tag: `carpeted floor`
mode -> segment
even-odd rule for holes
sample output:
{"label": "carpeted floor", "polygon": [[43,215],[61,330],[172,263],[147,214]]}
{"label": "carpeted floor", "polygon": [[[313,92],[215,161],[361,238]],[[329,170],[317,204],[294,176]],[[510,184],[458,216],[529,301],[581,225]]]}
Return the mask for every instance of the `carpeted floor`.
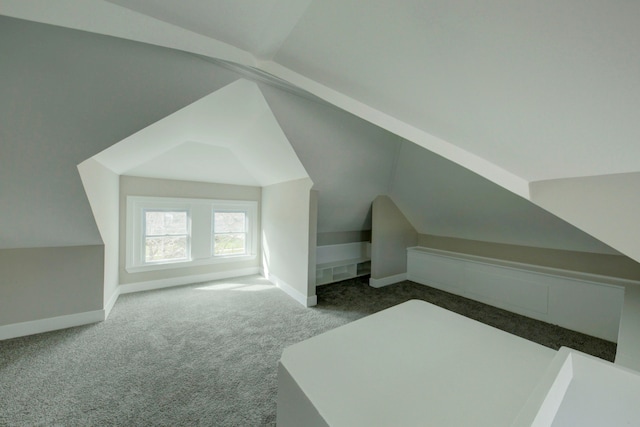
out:
{"label": "carpeted floor", "polygon": [[563,345],[610,360],[615,356],[615,344],[569,331],[410,282],[374,290],[361,280],[353,280],[318,288],[318,306],[307,310],[261,277],[250,277],[120,296],[107,322],[0,342],[0,426],[253,426],[274,425],[277,393],[276,367],[282,350],[287,346],[375,312],[414,298],[425,300],[556,349]]}

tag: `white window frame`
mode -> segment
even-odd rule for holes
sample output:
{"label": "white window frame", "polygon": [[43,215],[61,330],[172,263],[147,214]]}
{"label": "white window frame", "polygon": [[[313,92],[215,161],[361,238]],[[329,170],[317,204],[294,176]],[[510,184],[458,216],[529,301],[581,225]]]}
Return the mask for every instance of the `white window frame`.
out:
{"label": "white window frame", "polygon": [[[132,196],[128,196],[126,200],[126,259],[125,268],[127,272],[131,273],[176,268],[181,268],[220,263],[235,262],[256,259],[258,248],[258,201],[231,201],[227,200]],[[145,262],[144,221],[144,210],[188,210],[188,259],[156,262]],[[247,227],[247,253],[243,255],[235,255],[213,256],[213,226],[214,212],[216,211],[242,211],[246,213]]]}
{"label": "white window frame", "polygon": [[[245,202],[224,202],[220,201],[212,207],[212,214],[211,252],[211,256],[216,259],[233,258],[235,259],[244,257],[256,253],[253,243],[255,239],[252,232],[251,218],[255,218],[255,210],[254,206]],[[215,212],[222,212],[220,213],[230,212],[234,213],[241,212],[245,214],[245,227],[246,239],[245,244],[246,252],[243,254],[215,255],[215,235],[224,233],[216,233],[215,226]]]}
{"label": "white window frame", "polygon": [[[191,220],[191,213],[190,209],[183,209],[174,207],[170,208],[161,207],[163,208],[147,207],[142,208],[142,224],[141,231],[142,235],[141,240],[142,248],[141,246],[142,253],[140,254],[142,263],[145,265],[153,265],[187,261],[191,259],[191,232],[190,228]],[[187,217],[187,224],[185,236],[186,238],[186,253],[184,258],[169,260],[164,260],[148,261],[146,258],[146,239],[149,237],[157,237],[172,236],[170,235],[148,235],[146,232],[147,227],[146,220],[146,212],[185,212]],[[183,235],[174,235],[178,237]]]}

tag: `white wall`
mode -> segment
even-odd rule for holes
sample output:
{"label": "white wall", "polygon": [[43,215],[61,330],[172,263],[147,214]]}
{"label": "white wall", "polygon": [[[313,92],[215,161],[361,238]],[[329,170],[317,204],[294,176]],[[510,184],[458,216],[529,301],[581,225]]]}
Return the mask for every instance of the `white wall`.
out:
{"label": "white wall", "polygon": [[107,307],[112,298],[117,298],[115,294],[119,281],[118,275],[119,259],[119,176],[108,169],[94,159],[89,159],[77,166],[99,231],[104,244],[104,281],[103,292],[104,298],[103,305],[110,310],[111,307]]}
{"label": "white wall", "polygon": [[385,279],[391,280],[390,284],[404,279],[401,276],[407,273],[407,255],[406,248],[417,245],[418,237],[417,232],[391,199],[387,196],[378,196],[373,202],[373,219],[371,249],[371,286],[382,285]]}
{"label": "white wall", "polygon": [[[260,266],[260,255],[252,260],[229,262],[191,267],[166,269],[153,271],[130,273],[126,271],[126,196],[177,197],[203,199],[238,200],[258,201],[258,215],[260,215],[260,205],[262,190],[258,187],[170,180],[125,176],[120,176],[120,265],[119,272],[120,284],[129,284],[167,280],[190,276],[203,276],[217,273],[221,274],[225,273],[232,274],[237,271],[248,271],[252,268],[256,273]],[[260,245],[260,227],[258,227],[258,248]]]}
{"label": "white wall", "polygon": [[303,305],[308,306],[315,305],[315,278],[309,270],[310,254],[311,235],[317,230],[310,230],[310,224],[313,216],[310,211],[312,206],[311,189],[313,183],[309,178],[262,187],[262,229],[263,267],[266,277],[275,283]]}

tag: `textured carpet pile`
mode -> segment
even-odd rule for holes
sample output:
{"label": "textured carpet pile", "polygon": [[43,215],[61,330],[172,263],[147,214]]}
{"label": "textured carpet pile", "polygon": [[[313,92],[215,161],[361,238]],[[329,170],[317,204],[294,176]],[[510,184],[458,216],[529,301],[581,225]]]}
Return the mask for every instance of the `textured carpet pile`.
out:
{"label": "textured carpet pile", "polygon": [[374,290],[361,280],[353,280],[318,288],[318,306],[307,310],[261,277],[246,278],[206,283],[120,296],[107,322],[9,340],[0,341],[0,426],[252,426],[275,425],[277,389],[277,363],[285,347],[370,314],[411,299],[422,299],[555,349],[563,345],[609,360],[615,356],[615,344],[533,320],[410,282]]}

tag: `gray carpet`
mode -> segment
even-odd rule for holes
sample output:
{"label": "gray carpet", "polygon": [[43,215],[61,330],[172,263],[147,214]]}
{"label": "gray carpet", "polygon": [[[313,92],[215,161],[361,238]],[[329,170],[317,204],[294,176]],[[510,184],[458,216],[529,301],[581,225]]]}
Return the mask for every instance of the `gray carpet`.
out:
{"label": "gray carpet", "polygon": [[0,342],[0,426],[253,426],[274,425],[277,388],[276,367],[282,350],[287,346],[380,310],[414,298],[423,299],[556,349],[564,345],[610,360],[615,356],[615,344],[528,319],[430,288],[408,282],[379,289],[370,288],[363,281],[353,280],[318,288],[319,306],[307,310],[260,277],[247,278],[187,286],[121,296],[107,321],[102,323]]}

